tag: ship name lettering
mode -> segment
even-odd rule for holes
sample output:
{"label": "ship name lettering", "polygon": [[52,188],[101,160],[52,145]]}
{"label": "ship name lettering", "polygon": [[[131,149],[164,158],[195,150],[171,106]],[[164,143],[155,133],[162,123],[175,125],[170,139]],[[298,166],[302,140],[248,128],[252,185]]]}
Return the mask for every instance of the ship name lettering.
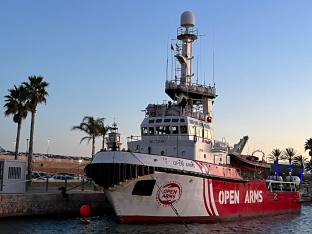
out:
{"label": "ship name lettering", "polygon": [[219,203],[222,204],[239,204],[239,190],[223,190],[219,192]]}
{"label": "ship name lettering", "polygon": [[263,202],[263,200],[262,191],[260,190],[247,190],[246,192],[245,199],[245,203],[259,203]]}
{"label": "ship name lettering", "polygon": [[193,162],[189,162],[191,163],[186,163],[186,166],[195,168],[195,164],[194,166]]}
{"label": "ship name lettering", "polygon": [[175,199],[175,198],[177,194],[177,190],[173,189],[165,189],[163,192],[162,198],[169,199]]}
{"label": "ship name lettering", "polygon": [[176,161],[173,161],[174,166],[175,165],[184,166],[184,162],[180,160]]}
{"label": "ship name lettering", "polygon": [[150,143],[166,143],[166,140],[150,140]]}

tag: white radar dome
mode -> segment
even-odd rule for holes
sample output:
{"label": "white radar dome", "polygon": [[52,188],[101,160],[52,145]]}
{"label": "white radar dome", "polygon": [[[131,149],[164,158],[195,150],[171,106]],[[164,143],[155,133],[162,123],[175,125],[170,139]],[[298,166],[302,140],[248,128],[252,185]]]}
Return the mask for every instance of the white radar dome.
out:
{"label": "white radar dome", "polygon": [[195,18],[192,12],[188,11],[184,11],[186,12],[182,13],[180,23],[181,27],[193,27],[195,24]]}

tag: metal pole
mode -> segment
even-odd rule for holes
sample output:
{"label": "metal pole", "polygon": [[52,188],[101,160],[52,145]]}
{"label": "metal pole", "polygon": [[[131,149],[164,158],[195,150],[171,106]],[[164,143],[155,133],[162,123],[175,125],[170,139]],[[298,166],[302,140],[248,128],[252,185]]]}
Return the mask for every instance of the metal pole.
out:
{"label": "metal pole", "polygon": [[29,139],[27,139],[27,145],[26,152],[26,156],[28,156],[29,152]]}

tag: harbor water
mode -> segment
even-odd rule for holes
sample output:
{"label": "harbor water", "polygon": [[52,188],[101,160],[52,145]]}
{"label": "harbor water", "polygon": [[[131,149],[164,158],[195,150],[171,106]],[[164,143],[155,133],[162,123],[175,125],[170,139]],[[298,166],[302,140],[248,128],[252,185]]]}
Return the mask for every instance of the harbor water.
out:
{"label": "harbor water", "polygon": [[52,234],[62,233],[71,234],[117,233],[184,233],[217,233],[222,234],[237,233],[260,234],[297,233],[303,234],[312,232],[312,224],[311,220],[312,208],[312,203],[305,203],[300,214],[289,214],[257,218],[237,220],[237,221],[208,224],[187,224],[187,226],[180,224],[171,224],[137,225],[119,224],[113,215],[104,215],[93,217],[91,223],[82,225],[80,217],[26,217],[0,219],[0,233],[3,234],[39,234],[43,233]]}

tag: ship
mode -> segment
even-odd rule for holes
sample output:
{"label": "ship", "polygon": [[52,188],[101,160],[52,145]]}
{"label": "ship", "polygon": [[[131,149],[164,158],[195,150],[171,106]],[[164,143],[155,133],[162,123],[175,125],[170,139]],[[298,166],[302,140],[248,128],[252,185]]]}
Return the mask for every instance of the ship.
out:
{"label": "ship", "polygon": [[94,155],[93,159],[85,168],[86,175],[102,188],[116,215],[119,222],[124,223],[206,223],[233,220],[248,217],[269,216],[279,214],[301,212],[301,199],[298,189],[293,182],[288,182],[264,179],[261,172],[266,165],[254,167],[255,162],[246,159],[243,167],[236,159],[243,158],[242,153],[245,144],[249,137],[243,137],[241,141],[232,147],[224,138],[217,140],[214,136],[214,120],[213,109],[214,101],[217,96],[215,84],[207,85],[192,81],[194,74],[192,69],[193,61],[193,44],[199,37],[198,30],[195,26],[195,17],[191,11],[185,11],[181,15],[175,43],[168,46],[172,51],[172,56],[177,65],[171,78],[166,77],[165,86],[165,93],[172,99],[161,104],[148,104],[144,111],[145,115],[140,126],[140,135],[127,137],[127,149],[122,149],[120,140],[121,136],[115,122],[108,136],[107,147]]}

